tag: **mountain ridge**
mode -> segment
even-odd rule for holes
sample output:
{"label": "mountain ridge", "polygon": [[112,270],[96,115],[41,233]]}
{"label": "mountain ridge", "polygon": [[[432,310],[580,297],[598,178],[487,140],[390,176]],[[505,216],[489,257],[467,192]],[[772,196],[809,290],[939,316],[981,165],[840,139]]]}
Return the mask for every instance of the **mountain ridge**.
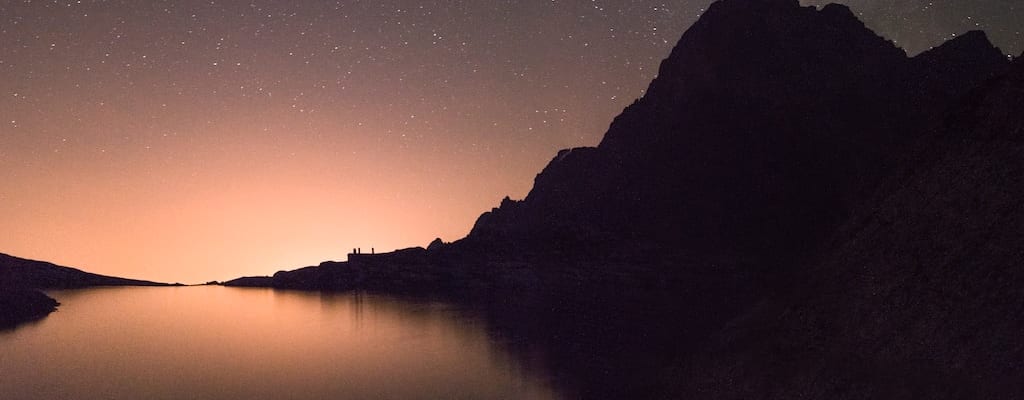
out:
{"label": "mountain ridge", "polygon": [[[1001,381],[1000,369],[1020,354],[1010,337],[1023,319],[997,320],[1000,314],[1019,316],[1024,278],[1012,268],[1024,248],[1019,239],[1021,155],[1022,61],[1011,62],[980,33],[968,33],[914,58],[868,29],[845,6],[801,7],[796,0],[724,0],[714,3],[682,37],[644,95],[614,119],[599,146],[561,150],[535,178],[533,190],[522,200],[506,199],[479,217],[468,236],[455,242],[325,263],[244,282],[296,290],[364,290],[435,295],[485,308],[498,333],[517,343],[541,343],[556,377],[572,382],[570,398],[904,398],[1011,397],[1022,392]],[[958,322],[993,331],[976,334],[950,326]],[[968,355],[952,350],[962,343],[972,350]]]}
{"label": "mountain ridge", "polygon": [[[497,230],[507,236],[537,202],[550,209],[532,211],[541,223],[517,229],[534,234],[550,228],[552,216],[579,214],[567,229],[603,220],[637,199],[623,196],[641,197],[640,202],[657,205],[657,198],[690,199],[687,208],[714,218],[671,212],[677,204],[666,204],[598,226],[599,230],[613,230],[616,237],[626,237],[637,223],[645,223],[673,238],[688,234],[657,225],[695,226],[686,239],[716,231],[723,214],[758,208],[743,197],[784,203],[804,193],[723,192],[704,198],[693,198],[686,186],[717,187],[724,180],[741,181],[764,171],[776,174],[767,179],[813,183],[820,186],[822,181],[843,182],[850,187],[820,196],[842,197],[841,191],[859,192],[885,171],[868,171],[868,164],[892,164],[900,149],[926,129],[909,130],[939,111],[952,98],[998,73],[1007,60],[997,52],[982,53],[979,61],[956,70],[968,79],[946,91],[919,89],[934,87],[950,74],[933,79],[907,79],[911,69],[929,67],[944,73],[947,69],[948,48],[971,47],[980,43],[994,50],[985,37],[972,34],[950,41],[957,44],[972,39],[966,46],[943,46],[922,57],[907,58],[904,52],[867,29],[844,6],[800,7],[794,2],[769,0],[756,2],[724,1],[714,3],[699,21],[682,36],[644,96],[625,109],[613,122],[596,150],[580,148],[562,152],[537,176],[533,189],[522,202],[509,201],[478,220],[468,237],[487,236],[489,220],[510,220]],[[892,112],[923,98],[929,99],[918,115],[907,118],[891,116]],[[619,203],[602,210],[581,210],[578,202],[594,198]],[[778,121],[779,109],[826,114]],[[648,174],[658,178],[669,175],[676,170],[693,182],[634,179]],[[737,123],[715,109],[751,114],[748,124]],[[768,43],[747,44],[749,52],[735,44],[753,36],[770,38]],[[778,49],[797,46],[782,39],[804,40],[805,52]],[[792,71],[784,78],[764,79],[763,71]],[[844,40],[833,38],[841,35],[833,23],[837,18],[848,31]],[[832,175],[806,176],[807,167],[816,167]],[[757,28],[761,31],[782,31],[773,35],[756,35],[747,31]],[[800,148],[780,147],[774,142],[803,143]],[[822,152],[829,152],[843,161],[821,159]],[[798,22],[782,23],[772,18],[777,14]],[[714,131],[732,132],[734,136],[713,136]],[[747,181],[746,187],[755,191],[760,183]],[[813,39],[806,39],[808,26],[814,26]],[[762,126],[780,127],[774,131],[760,132]],[[737,234],[726,230],[717,236],[733,237]],[[723,209],[710,203],[733,202]],[[509,217],[498,216],[507,204]],[[878,65],[878,59],[887,59],[889,64]]]}

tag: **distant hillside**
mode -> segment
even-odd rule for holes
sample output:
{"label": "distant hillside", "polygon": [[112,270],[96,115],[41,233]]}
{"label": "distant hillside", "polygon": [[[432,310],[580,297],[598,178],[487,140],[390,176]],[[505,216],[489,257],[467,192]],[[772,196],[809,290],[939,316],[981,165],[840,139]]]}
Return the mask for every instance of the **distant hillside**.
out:
{"label": "distant hillside", "polygon": [[90,273],[73,268],[60,266],[47,262],[24,259],[0,253],[0,287],[17,287],[41,289],[60,289],[81,288],[95,286],[168,286],[169,284],[107,276]]}

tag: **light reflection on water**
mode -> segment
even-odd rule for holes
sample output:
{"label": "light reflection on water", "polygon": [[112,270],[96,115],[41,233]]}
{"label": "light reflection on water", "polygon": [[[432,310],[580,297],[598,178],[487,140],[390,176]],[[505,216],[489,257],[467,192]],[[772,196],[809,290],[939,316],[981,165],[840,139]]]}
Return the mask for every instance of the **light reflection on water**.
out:
{"label": "light reflection on water", "polygon": [[14,399],[173,399],[319,399],[323,398],[376,399],[426,399],[557,398],[539,371],[526,371],[536,366],[524,367],[491,340],[482,317],[439,302],[410,301],[363,294],[330,294],[216,287],[179,287],[175,288],[106,288],[47,292],[63,304],[57,312],[39,322],[0,334],[0,397]]}

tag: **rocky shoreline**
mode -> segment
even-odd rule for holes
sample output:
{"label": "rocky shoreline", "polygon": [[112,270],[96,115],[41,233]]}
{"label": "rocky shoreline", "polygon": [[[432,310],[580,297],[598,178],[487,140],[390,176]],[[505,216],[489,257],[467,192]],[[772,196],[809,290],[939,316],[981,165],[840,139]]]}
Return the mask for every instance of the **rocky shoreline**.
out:
{"label": "rocky shoreline", "polygon": [[0,292],[0,330],[13,328],[20,324],[40,319],[55,311],[60,304],[56,300],[37,290],[20,288],[2,288]]}

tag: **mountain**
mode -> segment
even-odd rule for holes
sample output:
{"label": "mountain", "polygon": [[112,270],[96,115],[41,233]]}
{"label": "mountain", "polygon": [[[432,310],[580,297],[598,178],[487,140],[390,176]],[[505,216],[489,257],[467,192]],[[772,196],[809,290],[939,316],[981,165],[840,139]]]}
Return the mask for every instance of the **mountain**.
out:
{"label": "mountain", "polygon": [[1007,59],[978,32],[965,35],[933,51],[911,59],[891,43],[870,32],[845,6],[831,5],[819,10],[790,1],[763,0],[751,1],[726,0],[714,4],[681,38],[645,95],[616,118],[598,147],[563,150],[536,178],[534,188],[522,202],[509,201],[479,219],[466,241],[495,250],[515,247],[515,251],[547,253],[577,246],[605,258],[621,254],[631,259],[651,253],[656,258],[683,251],[689,257],[734,259],[739,254],[755,258],[757,264],[786,262],[838,224],[906,150],[907,145],[927,132],[934,120],[952,100],[1005,69]]}
{"label": "mountain", "polygon": [[468,236],[458,241],[376,255],[350,255],[348,262],[329,262],[246,282],[290,289],[367,290],[440,296],[484,308],[494,332],[527,357],[543,349],[545,364],[570,398],[1014,398],[1024,393],[1020,340],[1024,284],[1021,203],[1022,61],[1012,63],[979,32],[970,32],[913,58],[864,26],[846,6],[803,7],[795,0],[722,0],[713,4],[680,39],[644,95],[614,119],[599,146],[561,150],[540,173],[525,200],[506,199],[478,219]]}

